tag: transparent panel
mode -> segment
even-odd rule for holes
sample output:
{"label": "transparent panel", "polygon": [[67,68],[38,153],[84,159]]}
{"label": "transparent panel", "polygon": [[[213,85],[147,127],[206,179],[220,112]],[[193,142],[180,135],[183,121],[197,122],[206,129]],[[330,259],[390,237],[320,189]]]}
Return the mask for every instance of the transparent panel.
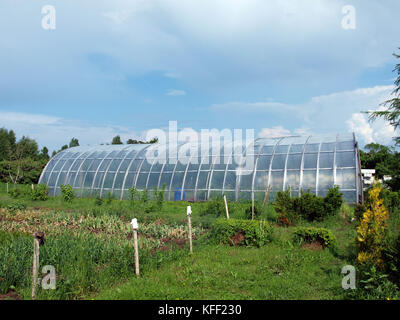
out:
{"label": "transparent panel", "polygon": [[182,163],[181,161],[178,161],[177,165],[175,170],[178,171],[185,171],[189,162],[189,160],[187,157],[186,159],[182,159]]}
{"label": "transparent panel", "polygon": [[318,190],[329,189],[333,187],[334,185],[334,183],[333,170],[320,170],[319,173],[318,186]]}
{"label": "transparent panel", "polygon": [[94,159],[96,160],[93,160],[88,169],[88,171],[97,171],[98,168],[102,160],[98,159]]}
{"label": "transparent panel", "polygon": [[161,172],[163,165],[163,164],[158,163],[154,163],[152,167],[151,172],[159,172],[157,173]]}
{"label": "transparent panel", "polygon": [[273,151],[274,146],[272,145],[265,145],[267,146],[263,146],[261,150],[261,154],[264,154],[271,155]]}
{"label": "transparent panel", "polygon": [[207,191],[205,190],[198,190],[197,189],[196,198],[199,201],[203,201],[207,200]]}
{"label": "transparent panel", "polygon": [[166,163],[168,164],[165,164],[163,171],[166,172],[173,172],[174,168],[175,168],[175,164],[170,163]]}
{"label": "transparent panel", "polygon": [[306,170],[308,171],[303,171],[303,180],[302,187],[303,191],[307,191],[309,189],[315,189],[316,183],[316,170]]}
{"label": "transparent panel", "polygon": [[105,171],[108,167],[111,161],[110,159],[104,159],[99,168],[99,171]]}
{"label": "transparent panel", "polygon": [[132,160],[128,159],[124,159],[126,160],[123,160],[120,166],[119,171],[126,171],[129,165]]}
{"label": "transparent panel", "polygon": [[287,162],[287,169],[300,169],[301,164],[301,160],[302,156],[301,154],[289,154]]}
{"label": "transparent panel", "polygon": [[53,170],[54,171],[59,171],[64,165],[66,161],[67,160],[60,159],[62,160],[59,160],[57,164],[55,166]]}
{"label": "transparent panel", "polygon": [[151,165],[153,161],[153,160],[144,159],[142,164],[140,168],[140,172],[149,172],[151,167]]}
{"label": "transparent panel", "polygon": [[356,165],[355,155],[354,151],[350,152],[337,152],[336,155],[336,161],[337,167],[355,167]]}
{"label": "transparent panel", "polygon": [[278,155],[276,154],[273,159],[272,165],[272,169],[284,169],[286,160],[286,154],[280,154]]}
{"label": "transparent panel", "polygon": [[207,182],[208,176],[210,172],[208,171],[202,171],[199,173],[197,189],[206,189],[207,187]]}
{"label": "transparent panel", "polygon": [[137,172],[140,165],[143,160],[144,159],[135,159],[130,167],[128,171],[131,172]]}
{"label": "transparent panel", "polygon": [[75,161],[72,166],[70,170],[73,171],[77,171],[82,163],[83,161],[83,159],[79,159]]}
{"label": "transparent panel", "polygon": [[308,152],[318,152],[320,143],[314,143],[312,144],[307,144],[305,148],[305,152],[307,153]]}
{"label": "transparent panel", "polygon": [[303,152],[304,144],[293,144],[290,149],[290,153],[301,153]]}
{"label": "transparent panel", "polygon": [[317,167],[317,162],[318,154],[304,154],[304,169],[313,169]]}
{"label": "transparent panel", "polygon": [[357,201],[357,196],[355,191],[342,191],[343,195],[343,198],[345,202],[352,203],[356,203]]}
{"label": "transparent panel", "polygon": [[87,188],[91,188],[93,181],[95,173],[93,172],[87,172],[85,179],[85,181],[83,187]]}
{"label": "transparent panel", "polygon": [[251,200],[251,191],[246,192],[244,191],[240,191],[238,197],[239,201],[246,201]]}
{"label": "transparent panel", "polygon": [[225,184],[224,189],[227,190],[235,190],[237,181],[236,183],[237,176],[235,171],[229,171],[226,173]]}
{"label": "transparent panel", "polygon": [[117,189],[121,189],[123,184],[123,181],[125,176],[125,172],[118,172],[116,177],[115,180],[114,188]]}
{"label": "transparent panel", "polygon": [[299,189],[300,175],[300,171],[294,170],[296,171],[289,171],[287,172],[286,181],[286,187],[288,190],[289,186],[292,190],[297,190]]}
{"label": "transparent panel", "polygon": [[233,201],[235,201],[235,192],[229,191],[231,192],[227,191],[229,192],[224,192],[224,194],[228,200]]}
{"label": "transparent panel", "polygon": [[322,143],[321,147],[321,151],[334,151],[335,145],[335,143]]}
{"label": "transparent panel", "polygon": [[147,188],[149,189],[153,189],[154,187],[158,187],[158,183],[160,175],[159,173],[150,173],[149,177],[148,178],[148,183]]}
{"label": "transparent panel", "polygon": [[187,172],[186,178],[185,181],[184,188],[185,190],[190,189],[195,189],[195,187],[197,176],[197,172]]}
{"label": "transparent panel", "polygon": [[285,155],[288,151],[289,147],[289,145],[278,145],[276,148],[275,153],[277,154],[281,153],[285,153]]}
{"label": "transparent panel", "polygon": [[171,191],[175,191],[177,189],[181,189],[182,187],[183,182],[184,172],[175,172],[172,183],[171,187]]}
{"label": "transparent panel", "polygon": [[338,142],[337,146],[337,150],[354,150],[355,146],[354,147],[354,142],[352,141],[340,141],[342,142]]}
{"label": "transparent panel", "polygon": [[257,171],[256,174],[254,182],[254,190],[267,190],[268,186],[268,179],[269,175],[268,171]]}
{"label": "transparent panel", "polygon": [[112,188],[114,178],[115,174],[115,173],[110,172],[106,174],[103,187],[104,188],[109,189],[107,188]]}
{"label": "transparent panel", "polygon": [[254,171],[242,171],[240,177],[240,190],[252,190],[253,172]]}
{"label": "transparent panel", "polygon": [[84,181],[83,181],[85,176],[85,172],[83,171],[79,171],[76,176],[75,181],[73,187],[76,188],[81,188],[81,185],[82,187]]}
{"label": "transparent panel", "polygon": [[77,173],[75,172],[69,172],[71,173],[67,174],[66,181],[65,180],[65,185],[69,185],[68,184],[72,186],[75,179]]}
{"label": "transparent panel", "polygon": [[173,173],[169,172],[170,173],[164,172],[161,177],[160,184],[160,186],[161,188],[164,183],[166,186],[166,190],[169,190],[172,176],[172,174]]}
{"label": "transparent panel", "polygon": [[57,185],[58,186],[63,185],[61,184],[65,184],[66,174],[67,176],[66,172],[61,172],[58,178]]}
{"label": "transparent panel", "polygon": [[134,187],[134,183],[136,178],[136,173],[132,172],[129,172],[127,175],[125,183],[124,189],[127,189],[126,190],[132,187],[133,185]]}
{"label": "transparent panel", "polygon": [[322,168],[333,168],[334,153],[330,153],[331,152],[327,153],[320,153],[320,158],[319,167]]}
{"label": "transparent panel", "polygon": [[271,181],[270,186],[271,184],[271,190],[274,190],[279,191],[283,189],[283,184],[284,172],[282,171],[275,171],[271,172]]}
{"label": "transparent panel", "polygon": [[265,156],[263,155],[259,157],[257,164],[257,170],[269,170],[271,158],[273,156]]}
{"label": "transparent panel", "polygon": [[355,189],[356,187],[356,182],[355,169],[337,169],[336,175],[337,181],[337,183],[341,188],[346,189]]}
{"label": "transparent panel", "polygon": [[146,188],[147,179],[149,174],[148,172],[140,172],[136,183],[136,187],[141,190]]}
{"label": "transparent panel", "polygon": [[211,189],[222,189],[223,185],[224,175],[225,177],[225,172],[223,171],[214,171],[212,177],[211,185]]}
{"label": "transparent panel", "polygon": [[71,167],[71,166],[73,163],[75,159],[71,159],[67,160],[63,168],[61,169],[64,171],[68,171]]}

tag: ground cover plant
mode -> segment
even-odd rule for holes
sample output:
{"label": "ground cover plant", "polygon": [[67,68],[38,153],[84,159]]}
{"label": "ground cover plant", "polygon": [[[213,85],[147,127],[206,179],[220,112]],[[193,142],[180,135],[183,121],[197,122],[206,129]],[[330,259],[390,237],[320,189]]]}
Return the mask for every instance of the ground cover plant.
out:
{"label": "ground cover plant", "polygon": [[[327,211],[310,219],[310,214],[291,209],[296,200],[287,193],[281,193],[275,201],[263,205],[255,202],[255,215],[252,221],[252,201],[228,202],[230,220],[226,219],[225,207],[222,198],[207,202],[164,201],[161,190],[146,192],[132,189],[130,200],[119,201],[110,196],[103,198],[73,198],[65,202],[63,195],[56,197],[33,197],[31,186],[17,186],[17,198],[7,194],[4,183],[0,188],[0,299],[30,299],[33,238],[32,233],[39,230],[46,234],[46,243],[41,248],[41,266],[51,264],[57,268],[57,290],[38,290],[38,299],[210,299],[357,299],[396,298],[400,250],[399,240],[400,220],[395,197],[389,193],[390,201],[385,198],[387,192],[379,193],[384,203],[391,203],[381,254],[385,268],[356,268],[363,275],[357,281],[357,290],[344,291],[341,286],[341,268],[346,265],[355,265],[358,254],[356,243],[357,229],[371,201],[367,199],[365,205],[357,207],[359,219],[354,208],[342,203],[337,190],[330,191],[330,196],[317,200]],[[141,276],[136,279],[134,272],[132,230],[130,224],[132,217],[139,220],[139,241]],[[189,255],[186,208],[191,204],[194,239],[194,253]],[[302,198],[302,209],[313,212],[315,197],[308,194]],[[293,217],[288,224],[282,224],[283,210],[292,210]],[[46,195],[45,188],[34,185],[39,195]],[[288,195],[290,202],[281,201]]]}

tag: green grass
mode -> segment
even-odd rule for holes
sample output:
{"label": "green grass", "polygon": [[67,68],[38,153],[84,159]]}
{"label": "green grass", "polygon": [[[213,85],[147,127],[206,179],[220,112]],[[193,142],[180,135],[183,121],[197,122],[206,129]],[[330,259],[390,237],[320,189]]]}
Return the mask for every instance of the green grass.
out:
{"label": "green grass", "polygon": [[291,245],[271,244],[261,248],[254,248],[207,245],[195,248],[194,254],[164,265],[159,269],[134,279],[123,285],[100,293],[96,298],[101,299],[168,299],[172,300],[197,299],[227,300],[234,299],[343,299],[343,290],[341,286],[341,268],[348,263],[332,255],[328,250],[314,251]]}
{"label": "green grass", "polygon": [[[0,184],[0,254],[0,295],[14,289],[23,299],[29,299],[32,261],[32,231],[44,231],[48,240],[41,250],[41,266],[54,263],[59,279],[56,291],[39,290],[38,297],[42,299],[278,299],[341,299],[345,297],[341,284],[341,267],[354,261],[355,222],[351,222],[352,208],[343,207],[339,215],[314,223],[300,221],[298,225],[329,228],[339,241],[337,251],[304,248],[292,242],[294,227],[277,227],[277,215],[272,204],[266,205],[257,218],[268,221],[273,227],[272,241],[261,248],[235,247],[211,244],[208,230],[218,217],[224,217],[224,212],[210,214],[208,203],[164,202],[161,210],[143,211],[143,203],[113,200],[97,205],[95,199],[79,198],[67,203],[60,197],[51,197],[46,201],[33,201],[26,195],[14,200],[5,191],[5,184]],[[141,275],[138,279],[134,276],[133,251],[129,221],[135,217],[139,222],[139,235]],[[192,205],[192,219],[195,237],[193,255],[189,255],[187,243],[178,247],[176,240],[187,239],[187,224],[186,205]],[[250,203],[229,202],[230,218],[245,219]],[[28,186],[17,186],[27,191]],[[346,218],[341,217],[344,211]]]}

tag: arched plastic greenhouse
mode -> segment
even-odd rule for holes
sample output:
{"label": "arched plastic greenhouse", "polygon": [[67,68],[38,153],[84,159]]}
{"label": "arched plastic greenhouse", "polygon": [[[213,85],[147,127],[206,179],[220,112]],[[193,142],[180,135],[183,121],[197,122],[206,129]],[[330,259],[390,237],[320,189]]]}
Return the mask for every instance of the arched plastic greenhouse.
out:
{"label": "arched plastic greenhouse", "polygon": [[[338,185],[348,203],[362,202],[362,190],[359,151],[354,134],[330,137],[313,136],[303,137],[286,137],[270,139],[255,139],[250,147],[244,143],[240,148],[234,147],[236,143],[210,145],[210,151],[205,155],[197,144],[179,143],[175,146],[164,144],[109,145],[87,147],[75,147],[62,151],[50,160],[42,173],[39,183],[44,183],[50,188],[50,195],[60,195],[60,185],[71,185],[78,196],[98,196],[105,197],[111,193],[116,198],[125,199],[129,197],[128,189],[135,185],[138,190],[148,189],[149,193],[155,188],[161,189],[164,184],[166,200],[182,200],[201,201],[225,194],[230,200],[249,200],[253,198],[262,202],[268,189],[269,199],[273,199],[276,192],[290,188],[292,195],[296,195],[307,190],[323,197],[333,185]],[[242,164],[251,158],[252,166]],[[243,162],[236,163],[239,158]]]}

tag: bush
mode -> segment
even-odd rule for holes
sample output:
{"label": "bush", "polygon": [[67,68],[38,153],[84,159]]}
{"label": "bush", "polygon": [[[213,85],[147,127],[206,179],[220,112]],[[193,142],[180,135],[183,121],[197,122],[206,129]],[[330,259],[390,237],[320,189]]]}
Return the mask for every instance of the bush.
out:
{"label": "bush", "polygon": [[356,204],[356,206],[354,208],[354,215],[357,221],[360,221],[362,218],[363,214],[366,210],[366,208],[365,204]]}
{"label": "bush", "polygon": [[234,245],[238,245],[255,246],[260,247],[271,241],[272,237],[272,227],[265,221],[248,220],[228,219],[222,218],[215,221],[212,227],[211,234],[211,238],[215,240],[216,243],[220,243]]}
{"label": "bush", "polygon": [[49,198],[48,193],[49,192],[48,189],[47,185],[43,184],[38,184],[31,192],[31,199],[35,201],[39,200],[41,201],[45,201]]}
{"label": "bush", "polygon": [[385,207],[391,212],[395,209],[398,208],[400,208],[400,198],[399,193],[383,188],[382,189],[381,194],[381,198],[383,199]]}
{"label": "bush", "polygon": [[293,206],[298,216],[302,217],[310,221],[318,220],[322,220],[322,219],[326,214],[324,202],[323,198],[309,192],[305,192],[300,197],[294,198],[294,202]]}
{"label": "bush", "polygon": [[9,190],[8,195],[9,193],[9,196],[15,199],[16,199],[22,196],[22,192],[17,188],[12,188],[14,189]]}
{"label": "bush", "polygon": [[343,194],[339,192],[339,188],[340,187],[336,186],[332,188],[331,187],[328,192],[324,199],[325,214],[329,216],[333,216],[337,214],[339,211],[343,202],[343,197],[342,199]]}
{"label": "bush", "polygon": [[363,214],[362,218],[357,228],[356,246],[358,254],[357,261],[360,264],[373,265],[382,268],[384,264],[382,257],[382,251],[385,247],[384,243],[386,234],[387,223],[389,218],[389,214],[383,203],[385,201],[379,196],[383,188],[375,183],[369,192],[367,209]]}
{"label": "bush", "polygon": [[71,185],[61,185],[60,187],[62,198],[64,201],[69,202],[73,202],[71,201],[75,198],[75,194],[74,193]]}
{"label": "bush", "polygon": [[95,205],[97,206],[101,206],[103,203],[103,199],[99,196],[98,195],[95,199]]}
{"label": "bush", "polygon": [[290,190],[278,192],[274,204],[275,209],[279,216],[280,221],[286,224],[291,224],[297,222],[299,218],[302,218],[310,221],[319,220],[319,221],[328,216],[336,215],[339,211],[343,202],[342,195],[337,186],[330,189],[326,197],[320,197],[313,194],[308,191],[304,193],[299,197],[293,198],[290,195]]}
{"label": "bush", "polygon": [[298,242],[302,242],[311,243],[318,242],[325,248],[336,248],[337,242],[336,238],[332,232],[328,229],[324,228],[308,227],[299,227],[295,229],[293,236],[294,241]]}
{"label": "bush", "polygon": [[225,206],[224,201],[221,197],[217,197],[217,198],[207,201],[203,211],[199,214],[203,216],[206,215],[213,215],[217,217],[220,217],[221,215],[225,215]]}
{"label": "bush", "polygon": [[[245,215],[246,219],[252,220],[251,219],[253,218],[252,215],[252,201],[248,201],[247,205],[245,209]],[[254,219],[260,216],[262,212],[262,210],[261,206],[259,202],[254,202]],[[224,209],[225,211],[225,208]]]}
{"label": "bush", "polygon": [[21,202],[17,201],[18,202],[14,202],[6,206],[6,209],[12,212],[21,211],[27,210],[26,209],[27,205]]}

